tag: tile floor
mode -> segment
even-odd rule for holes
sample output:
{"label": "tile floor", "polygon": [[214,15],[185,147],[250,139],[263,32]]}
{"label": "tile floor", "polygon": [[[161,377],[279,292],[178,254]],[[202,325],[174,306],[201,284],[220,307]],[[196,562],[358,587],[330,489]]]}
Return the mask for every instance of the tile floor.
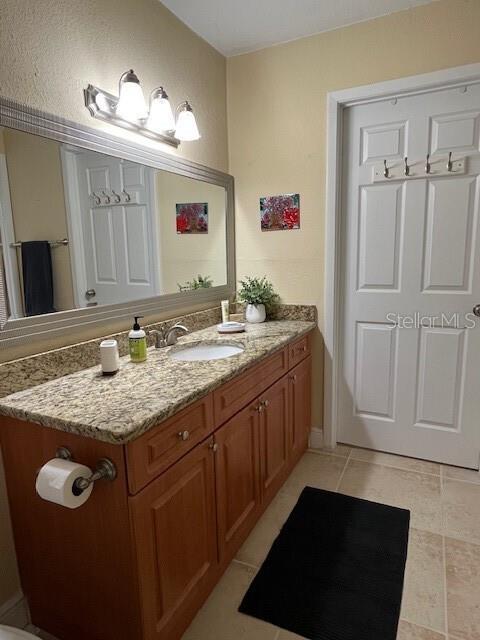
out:
{"label": "tile floor", "polygon": [[[397,640],[480,640],[480,473],[412,459],[339,445],[333,452],[311,450],[305,454],[252,532],[217,586],[184,635],[183,640],[302,640],[299,636],[237,612],[238,605],[305,485],[331,490],[411,510],[411,528],[401,618]],[[39,635],[46,640],[55,640],[47,635]]]}
{"label": "tile floor", "polygon": [[339,445],[333,452],[311,451],[306,453],[256,526],[217,586],[184,635],[183,640],[301,640],[298,636],[237,612],[240,601],[305,485],[331,490],[411,510],[411,527],[401,619],[397,640],[480,640],[480,473],[452,468],[447,466]]}

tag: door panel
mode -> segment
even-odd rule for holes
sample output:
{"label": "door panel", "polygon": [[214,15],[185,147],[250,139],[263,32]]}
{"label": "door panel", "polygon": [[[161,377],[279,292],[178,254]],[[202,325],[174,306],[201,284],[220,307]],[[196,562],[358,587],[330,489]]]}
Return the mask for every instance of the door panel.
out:
{"label": "door panel", "polygon": [[290,390],[289,394],[290,412],[290,443],[289,447],[290,465],[294,464],[302,455],[307,447],[311,428],[311,357],[309,357],[300,364],[295,367],[289,374],[289,382]]}
{"label": "door panel", "polygon": [[[480,238],[479,221],[480,185],[480,85],[472,85],[464,92],[453,89],[350,107],[344,112],[342,266],[338,427],[338,440],[351,444],[478,469],[480,446],[477,410],[479,393],[477,367],[480,356],[480,325],[472,320],[471,308],[480,303]],[[423,163],[427,153],[446,156],[452,151],[454,160],[465,158],[466,174],[427,175],[411,179],[403,174],[404,157],[411,163]],[[373,182],[373,173],[385,159],[389,168],[402,168],[401,177],[383,183]]]}
{"label": "door panel", "polygon": [[184,630],[216,581],[217,571],[217,550],[215,500],[214,457],[211,439],[196,447],[180,461],[135,496],[129,499],[132,523],[135,539],[140,594],[145,640],[180,636],[179,629]]}
{"label": "door panel", "polygon": [[465,293],[471,288],[472,248],[472,227],[474,214],[475,178],[471,177],[458,178],[454,180],[433,180],[429,183],[428,192],[423,285],[424,291],[433,290],[454,290]]}
{"label": "door panel", "polygon": [[[124,220],[124,225],[126,277],[127,284],[131,286],[136,284],[143,285],[151,284],[152,273],[150,267],[151,261],[148,236],[149,231],[147,207],[141,205],[134,205],[123,208]],[[144,250],[139,251],[139,247],[144,247]]]}
{"label": "door panel", "polygon": [[355,414],[360,415],[369,415],[384,419],[392,420],[394,416],[394,407],[397,345],[397,327],[387,324],[357,323],[357,336],[355,390]]}
{"label": "door panel", "polygon": [[361,195],[359,240],[358,289],[380,288],[385,289],[397,289],[399,285],[399,266],[401,242],[402,216],[402,188],[400,184],[383,186],[379,188],[362,188]]}
{"label": "door panel", "polygon": [[228,562],[234,555],[247,536],[257,519],[261,508],[259,438],[259,423],[258,402],[255,402],[233,417],[215,433],[215,441],[218,446],[215,457],[217,508],[220,558],[222,562]]}
{"label": "door panel", "polygon": [[105,208],[103,209],[90,209],[91,223],[91,231],[93,255],[93,261],[95,277],[94,280],[96,285],[103,283],[117,283],[115,247],[112,214],[112,208]]}
{"label": "door panel", "polygon": [[448,153],[451,151],[478,151],[480,148],[479,142],[480,126],[480,115],[478,111],[469,112],[465,112],[432,117],[431,122],[432,138],[431,153]]}
{"label": "door panel", "polygon": [[288,398],[289,392],[288,377],[285,376],[272,386],[261,396],[260,400],[263,404],[260,423],[261,439],[261,467],[263,500],[269,502],[285,479],[288,472],[288,453],[289,413]]}
{"label": "door panel", "polygon": [[466,329],[435,328],[421,328],[420,333],[419,364],[417,381],[416,426],[424,426],[434,428],[460,430],[459,413],[465,367],[465,353],[467,338]]}

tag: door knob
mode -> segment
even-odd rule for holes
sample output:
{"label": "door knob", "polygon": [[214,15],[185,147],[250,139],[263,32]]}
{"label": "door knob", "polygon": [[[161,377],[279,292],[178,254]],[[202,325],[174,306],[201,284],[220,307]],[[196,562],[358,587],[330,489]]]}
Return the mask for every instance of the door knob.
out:
{"label": "door knob", "polygon": [[93,297],[96,296],[96,292],[95,289],[89,289],[85,292],[85,296],[88,300],[89,299]]}
{"label": "door knob", "polygon": [[480,304],[478,304],[473,307],[473,312],[475,316],[480,317]]}

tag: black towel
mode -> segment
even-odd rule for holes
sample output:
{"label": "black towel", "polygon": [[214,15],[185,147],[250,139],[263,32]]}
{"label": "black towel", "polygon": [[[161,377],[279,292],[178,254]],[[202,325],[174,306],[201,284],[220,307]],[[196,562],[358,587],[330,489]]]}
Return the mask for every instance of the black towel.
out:
{"label": "black towel", "polygon": [[48,241],[30,241],[21,243],[25,312],[26,316],[33,316],[48,313],[55,312],[53,304],[53,285],[52,266],[50,245]]}

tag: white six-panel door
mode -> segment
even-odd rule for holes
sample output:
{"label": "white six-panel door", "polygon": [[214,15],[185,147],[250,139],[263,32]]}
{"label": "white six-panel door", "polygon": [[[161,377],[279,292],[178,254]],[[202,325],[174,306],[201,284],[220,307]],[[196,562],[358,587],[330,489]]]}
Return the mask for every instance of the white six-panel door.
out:
{"label": "white six-panel door", "polygon": [[[84,299],[97,304],[108,304],[151,297],[159,294],[158,276],[155,258],[157,243],[155,228],[156,205],[153,201],[148,167],[116,158],[89,152],[76,154],[80,204],[83,232],[83,244],[85,256],[86,290],[92,292]],[[110,197],[110,205],[105,204]],[[99,203],[95,196],[101,199]]]}
{"label": "white six-panel door", "polygon": [[[453,89],[346,108],[344,127],[343,250],[341,345],[339,403],[339,441],[376,449],[478,469],[480,442],[480,378],[477,367],[480,361],[480,318],[474,327],[472,308],[480,302],[480,270],[479,257],[480,85]],[[373,171],[386,160],[389,167],[426,160],[427,152],[433,161],[446,158],[451,150],[454,158],[466,158],[466,172],[373,181]]]}

